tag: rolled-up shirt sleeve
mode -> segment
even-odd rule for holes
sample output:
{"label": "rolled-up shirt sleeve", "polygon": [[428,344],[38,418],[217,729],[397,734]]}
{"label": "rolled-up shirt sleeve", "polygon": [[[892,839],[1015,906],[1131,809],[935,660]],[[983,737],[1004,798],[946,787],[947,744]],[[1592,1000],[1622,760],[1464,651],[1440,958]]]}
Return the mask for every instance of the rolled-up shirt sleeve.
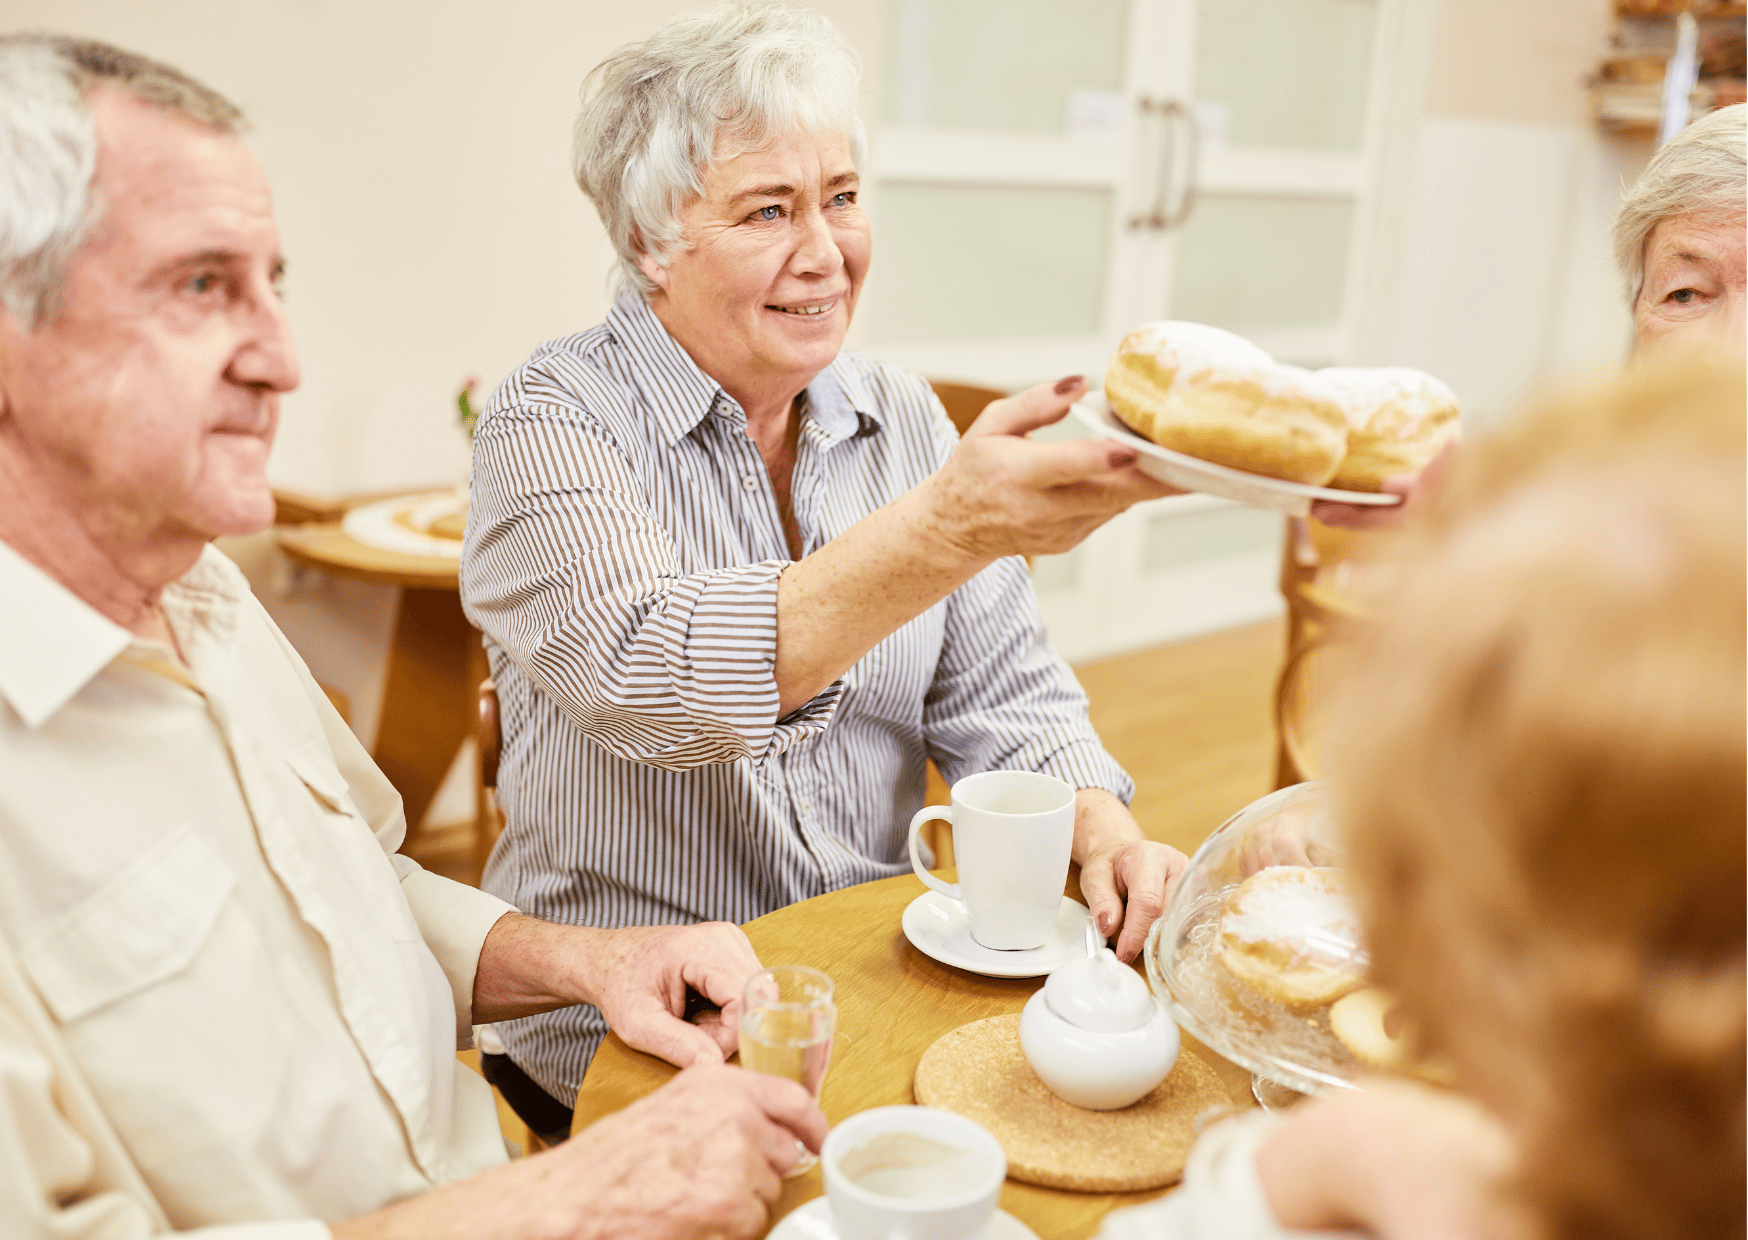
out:
{"label": "rolled-up shirt sleeve", "polygon": [[[1029,770],[1055,775],[1076,789],[1101,788],[1129,804],[1135,791],[1129,775],[1104,748],[1092,726],[1087,695],[1049,641],[1024,558],[1010,556],[984,569],[949,597],[940,658],[924,703],[923,724],[928,752],[949,784],[968,774],[1001,769]],[[933,401],[936,460],[944,465],[958,438],[937,399]]]}
{"label": "rolled-up shirt sleeve", "polygon": [[672,538],[639,489],[631,458],[587,404],[625,399],[599,381],[580,396],[526,368],[494,396],[476,437],[472,509],[462,565],[462,594],[468,615],[592,741],[620,758],[670,770],[767,758],[825,727],[843,689],[839,682],[781,719],[775,674],[778,582],[789,561],[777,559],[686,573],[680,566]]}

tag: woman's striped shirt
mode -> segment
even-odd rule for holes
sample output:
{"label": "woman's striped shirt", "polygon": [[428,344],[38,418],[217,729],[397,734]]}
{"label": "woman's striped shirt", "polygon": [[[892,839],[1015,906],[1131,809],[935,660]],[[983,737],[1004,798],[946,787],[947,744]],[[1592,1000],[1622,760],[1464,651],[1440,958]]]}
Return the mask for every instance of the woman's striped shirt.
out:
{"label": "woman's striped shirt", "polygon": [[[1130,799],[1133,785],[1091,730],[1084,692],[1048,643],[1022,559],[1001,560],[885,640],[813,700],[779,720],[775,674],[777,580],[791,560],[768,475],[737,404],[691,360],[640,298],[622,297],[598,328],[544,344],[496,392],[479,425],[461,583],[466,614],[486,635],[504,731],[498,795],[508,823],[486,873],[485,887],[538,918],[599,926],[748,920],[796,901],[907,870],[905,827],[923,799],[925,758],[933,758],[949,781],[987,769],[1035,769]],[[921,482],[950,454],[957,436],[924,379],[846,351],[808,386],[792,483],[793,506],[806,554]],[[557,1099],[569,1104],[606,1026],[595,1009],[581,1006],[497,1026],[512,1058]]]}

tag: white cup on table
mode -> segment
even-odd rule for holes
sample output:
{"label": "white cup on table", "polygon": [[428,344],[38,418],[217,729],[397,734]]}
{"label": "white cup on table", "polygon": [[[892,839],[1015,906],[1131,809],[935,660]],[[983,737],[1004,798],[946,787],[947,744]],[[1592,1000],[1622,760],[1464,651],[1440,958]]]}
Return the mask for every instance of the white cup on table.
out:
{"label": "white cup on table", "polygon": [[971,1240],[983,1233],[995,1213],[1006,1172],[1005,1154],[993,1135],[970,1119],[946,1111],[917,1106],[886,1106],[857,1113],[833,1126],[822,1149],[821,1162],[836,1235],[842,1240]]}
{"label": "white cup on table", "polygon": [[[914,871],[931,889],[966,906],[971,937],[984,947],[1000,950],[1026,950],[1041,947],[1049,937],[1062,901],[1072,849],[1076,803],[1075,790],[1063,780],[1046,774],[1022,771],[994,771],[966,777],[951,787],[951,806],[927,806],[912,818],[909,831],[909,849]],[[959,883],[944,883],[925,868],[919,854],[919,830],[933,818],[950,822]]]}

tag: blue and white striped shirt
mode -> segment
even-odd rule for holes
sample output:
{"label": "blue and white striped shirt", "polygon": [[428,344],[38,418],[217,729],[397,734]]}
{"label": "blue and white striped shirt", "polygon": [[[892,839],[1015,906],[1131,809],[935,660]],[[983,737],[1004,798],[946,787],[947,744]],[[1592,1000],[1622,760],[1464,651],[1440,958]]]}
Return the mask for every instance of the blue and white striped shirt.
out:
{"label": "blue and white striped shirt", "polygon": [[[469,619],[485,633],[504,726],[498,791],[507,826],[486,873],[485,887],[538,918],[599,926],[750,920],[789,903],[907,870],[906,825],[924,799],[925,759],[933,757],[948,782],[986,769],[1033,769],[1130,799],[1133,784],[1092,732],[1084,692],[1048,643],[1022,559],[1002,559],[885,640],[813,700],[779,720],[775,678],[777,580],[791,561],[769,477],[737,404],[689,358],[640,297],[620,298],[600,327],[544,344],[496,391],[479,425],[460,588]],[[792,483],[794,513],[807,554],[921,482],[952,452],[957,435],[923,378],[846,351],[808,386]],[[606,1026],[595,1009],[579,1006],[497,1026],[512,1058],[558,1100],[569,1104]]]}

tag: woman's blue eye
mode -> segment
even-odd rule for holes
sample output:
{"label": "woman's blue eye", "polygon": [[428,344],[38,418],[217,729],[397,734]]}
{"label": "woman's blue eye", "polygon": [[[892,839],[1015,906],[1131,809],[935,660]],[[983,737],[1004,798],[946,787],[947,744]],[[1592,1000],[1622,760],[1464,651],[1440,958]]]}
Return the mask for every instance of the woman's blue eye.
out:
{"label": "woman's blue eye", "polygon": [[831,201],[831,205],[840,207],[849,205],[853,200],[853,192],[843,192],[834,196]]}
{"label": "woman's blue eye", "polygon": [[1692,300],[1698,296],[1698,291],[1690,288],[1682,288],[1670,294],[1669,299],[1683,305],[1690,304]]}
{"label": "woman's blue eye", "polygon": [[210,291],[216,286],[217,277],[209,273],[194,276],[189,282],[189,289],[198,294],[203,294]]}
{"label": "woman's blue eye", "polygon": [[779,218],[781,214],[781,207],[777,205],[767,205],[754,213],[755,218],[765,222],[773,221]]}

